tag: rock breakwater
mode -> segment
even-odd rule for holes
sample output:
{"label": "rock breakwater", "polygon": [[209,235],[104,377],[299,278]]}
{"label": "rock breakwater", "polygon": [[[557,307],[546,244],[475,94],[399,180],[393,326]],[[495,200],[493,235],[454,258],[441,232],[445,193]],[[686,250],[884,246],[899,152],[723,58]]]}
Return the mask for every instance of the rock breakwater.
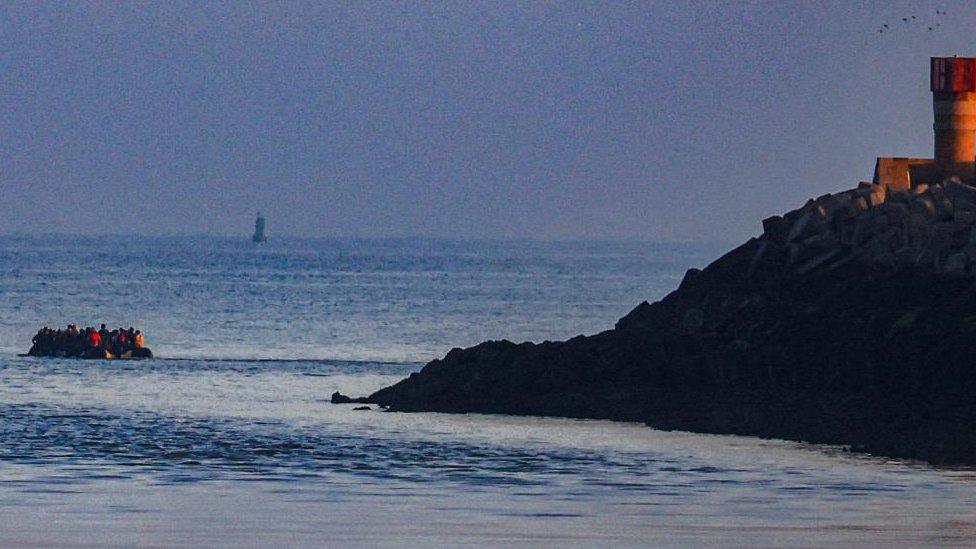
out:
{"label": "rock breakwater", "polygon": [[897,189],[864,182],[856,189],[811,200],[800,209],[764,220],[759,254],[778,247],[786,251],[790,263],[800,275],[817,270],[833,270],[851,261],[892,270],[911,269],[959,275],[972,275],[976,270],[976,188],[963,184],[954,178],[939,184]]}
{"label": "rock breakwater", "polygon": [[812,200],[798,210],[764,220],[762,233],[701,270],[690,269],[677,289],[656,303],[643,302],[606,332],[561,342],[521,343],[489,341],[468,349],[455,349],[404,380],[358,401],[380,404],[394,410],[551,415],[646,422],[655,428],[748,435],[847,445],[856,450],[941,463],[976,464],[976,342],[976,189],[951,178],[939,184],[899,188],[870,184]]}

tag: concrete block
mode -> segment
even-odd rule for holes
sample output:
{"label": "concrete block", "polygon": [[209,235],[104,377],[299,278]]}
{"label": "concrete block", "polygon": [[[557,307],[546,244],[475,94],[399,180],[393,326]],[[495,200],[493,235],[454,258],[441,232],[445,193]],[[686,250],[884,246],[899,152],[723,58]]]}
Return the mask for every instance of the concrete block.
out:
{"label": "concrete block", "polygon": [[801,242],[801,244],[806,247],[814,247],[826,243],[829,239],[828,235],[824,233],[816,233],[804,238]]}
{"label": "concrete block", "polygon": [[928,222],[925,216],[921,213],[916,211],[907,216],[908,224],[907,226],[912,230],[918,232],[926,232],[928,227]]}
{"label": "concrete block", "polygon": [[965,272],[968,262],[967,254],[961,252],[957,252],[948,257],[943,267],[944,272],[951,274],[961,274]]}
{"label": "concrete block", "polygon": [[888,203],[898,203],[907,204],[912,201],[912,197],[911,193],[903,190],[901,191],[892,190],[891,188],[888,188],[887,191],[886,199]]}
{"label": "concrete block", "polygon": [[887,202],[884,206],[884,211],[890,218],[898,220],[900,222],[904,222],[905,219],[909,217],[910,213],[909,207],[905,203],[899,202]]}
{"label": "concrete block", "polygon": [[799,257],[801,252],[801,247],[796,244],[790,244],[787,249],[788,255],[788,262],[791,264],[795,263]]}
{"label": "concrete block", "polygon": [[822,268],[826,271],[833,271],[851,262],[854,258],[854,256],[850,254],[839,257],[826,265]]}
{"label": "concrete block", "polygon": [[797,268],[797,272],[800,274],[805,274],[828,262],[840,253],[840,250],[834,249],[810,259]]}
{"label": "concrete block", "polygon": [[954,205],[949,199],[943,196],[936,202],[938,212],[937,219],[941,221],[948,221],[954,218]]}
{"label": "concrete block", "polygon": [[763,234],[772,239],[778,241],[782,241],[785,237],[787,235],[788,227],[782,216],[773,216],[762,220]]}
{"label": "concrete block", "polygon": [[821,225],[828,220],[830,216],[827,207],[819,203],[815,203],[807,210],[811,214],[811,218],[809,224],[815,226],[813,227],[808,227],[808,230],[818,230],[814,227]]}
{"label": "concrete block", "polygon": [[751,261],[746,274],[747,278],[752,278],[760,262],[766,251],[769,246],[769,242],[763,240],[760,244],[755,255],[754,256]]}
{"label": "concrete block", "polygon": [[917,251],[912,246],[904,245],[894,250],[891,254],[895,262],[901,264],[907,264],[912,263],[917,255]]}
{"label": "concrete block", "polygon": [[966,254],[967,257],[970,262],[976,262],[976,245],[970,245],[963,248],[962,252]]}
{"label": "concrete block", "polygon": [[956,207],[954,211],[954,219],[958,226],[970,226],[976,223],[976,212],[969,210],[962,210]]}
{"label": "concrete block", "polygon": [[872,206],[877,206],[885,202],[888,192],[887,188],[882,185],[869,185],[867,186],[858,188],[855,192],[857,196],[863,197]]}
{"label": "concrete block", "polygon": [[932,266],[937,265],[937,255],[931,249],[927,248],[923,248],[917,255],[913,263],[919,266]]}
{"label": "concrete block", "polygon": [[917,197],[913,206],[916,211],[921,213],[931,219],[937,217],[937,210],[932,200],[926,197]]}
{"label": "concrete block", "polygon": [[887,195],[887,191],[885,187],[881,186],[875,186],[870,189],[870,195],[867,197],[871,206],[878,206],[882,204],[886,201]]}
{"label": "concrete block", "polygon": [[873,233],[870,230],[867,222],[859,222],[855,224],[850,240],[850,241],[853,246],[860,246],[873,237]]}
{"label": "concrete block", "polygon": [[957,208],[963,205],[976,205],[976,188],[956,181],[948,181],[945,186],[945,194],[954,204]]}
{"label": "concrete block", "polygon": [[803,235],[813,216],[812,212],[807,212],[802,215],[799,218],[792,226],[787,236],[787,241],[791,242]]}

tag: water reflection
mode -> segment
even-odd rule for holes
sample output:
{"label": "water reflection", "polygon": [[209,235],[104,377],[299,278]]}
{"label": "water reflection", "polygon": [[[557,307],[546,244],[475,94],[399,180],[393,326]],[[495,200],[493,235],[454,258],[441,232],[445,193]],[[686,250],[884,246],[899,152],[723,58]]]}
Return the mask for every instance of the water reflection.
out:
{"label": "water reflection", "polygon": [[[320,543],[323,533],[349,535],[348,541],[410,545],[519,542],[700,544],[733,538],[748,543],[809,546],[883,540],[930,545],[962,544],[973,534],[974,473],[843,453],[839,449],[746,438],[656,432],[640,425],[561,419],[367,412],[330,404],[325,396],[338,387],[364,394],[402,376],[419,365],[318,361],[160,361],[123,364],[15,358],[0,364],[0,499],[4,517],[16,517],[19,539],[0,526],[2,545],[75,542],[79,531],[99,545],[137,519],[153,532],[189,537],[188,545]],[[42,518],[53,514],[60,518],[54,527]],[[264,530],[240,529],[241,520]],[[134,542],[159,539],[151,534]]]}

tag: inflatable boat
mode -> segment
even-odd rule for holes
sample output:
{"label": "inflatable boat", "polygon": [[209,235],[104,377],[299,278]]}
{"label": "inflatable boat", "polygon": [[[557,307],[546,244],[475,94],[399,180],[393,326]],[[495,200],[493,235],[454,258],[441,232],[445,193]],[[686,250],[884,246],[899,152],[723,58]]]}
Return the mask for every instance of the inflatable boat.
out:
{"label": "inflatable boat", "polygon": [[103,359],[101,360],[116,359],[128,360],[135,359],[149,359],[154,357],[151,349],[144,347],[131,349],[126,351],[119,355],[116,355],[105,349],[99,348],[89,348],[80,353],[72,353],[64,350],[56,349],[39,349],[36,345],[31,347],[26,356],[43,357],[78,358],[85,359]]}

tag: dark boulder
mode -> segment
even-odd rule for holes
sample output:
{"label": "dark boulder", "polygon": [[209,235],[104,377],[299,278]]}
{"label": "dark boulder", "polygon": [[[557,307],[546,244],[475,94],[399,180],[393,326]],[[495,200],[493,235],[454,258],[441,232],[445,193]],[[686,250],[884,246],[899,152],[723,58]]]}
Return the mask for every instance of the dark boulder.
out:
{"label": "dark boulder", "polygon": [[330,399],[331,403],[336,404],[363,403],[368,403],[373,402],[366,398],[361,397],[357,398],[351,398],[337,391],[332,394]]}

